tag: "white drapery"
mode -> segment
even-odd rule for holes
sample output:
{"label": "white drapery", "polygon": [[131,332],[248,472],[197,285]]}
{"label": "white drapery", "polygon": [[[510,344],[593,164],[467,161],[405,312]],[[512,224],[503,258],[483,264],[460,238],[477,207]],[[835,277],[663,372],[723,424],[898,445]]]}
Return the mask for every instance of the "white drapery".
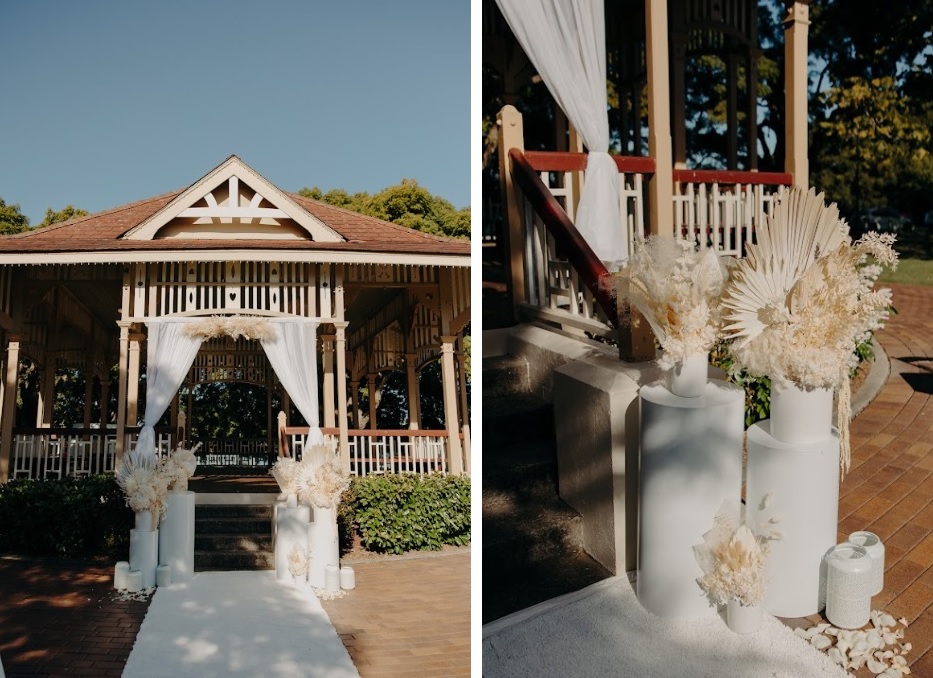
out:
{"label": "white drapery", "polygon": [[276,330],[276,339],[261,339],[261,344],[274,371],[296,407],[305,419],[309,427],[309,433],[305,440],[304,449],[311,445],[319,445],[325,443],[319,424],[316,337],[318,321],[309,319],[275,320],[272,325]]}
{"label": "white drapery", "polygon": [[[199,350],[202,340],[188,336],[185,331],[185,324],[202,320],[201,318],[162,318],[148,321],[146,406],[144,417],[145,424],[140,432],[134,457],[138,459],[154,458],[156,453],[154,425],[159,421],[183,382]],[[318,321],[303,318],[269,320],[276,332],[275,339],[261,340],[261,344],[277,377],[308,424],[310,430],[305,442],[305,447],[325,443],[319,426],[316,336]]]}
{"label": "white drapery", "polygon": [[154,426],[161,418],[184,379],[193,363],[201,344],[201,340],[187,336],[184,331],[185,321],[172,321],[165,319],[148,321],[146,402],[144,417],[145,424],[140,432],[136,447],[136,457],[151,457],[156,454]]}
{"label": "white drapery", "polygon": [[608,152],[609,136],[606,74],[604,0],[496,0],[501,12],[557,103],[577,130],[589,152],[587,161],[586,178],[577,213],[577,228],[598,257],[611,268],[617,268],[628,259],[628,239],[621,220],[618,169]]}

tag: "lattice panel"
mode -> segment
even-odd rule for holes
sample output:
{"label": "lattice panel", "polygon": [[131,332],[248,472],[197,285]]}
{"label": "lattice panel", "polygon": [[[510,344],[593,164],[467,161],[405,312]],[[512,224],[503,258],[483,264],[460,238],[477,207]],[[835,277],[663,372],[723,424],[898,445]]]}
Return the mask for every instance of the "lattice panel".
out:
{"label": "lattice panel", "polygon": [[388,286],[401,286],[419,283],[437,283],[437,269],[433,267],[396,265],[392,264],[354,264],[346,266],[345,280],[349,283],[361,283],[378,284]]}
{"label": "lattice panel", "polygon": [[197,355],[189,373],[189,380],[193,383],[222,382],[246,382],[254,384],[265,385],[271,374],[267,358],[264,352],[257,342],[249,341],[241,338],[234,342],[227,338],[219,338],[206,341]]}

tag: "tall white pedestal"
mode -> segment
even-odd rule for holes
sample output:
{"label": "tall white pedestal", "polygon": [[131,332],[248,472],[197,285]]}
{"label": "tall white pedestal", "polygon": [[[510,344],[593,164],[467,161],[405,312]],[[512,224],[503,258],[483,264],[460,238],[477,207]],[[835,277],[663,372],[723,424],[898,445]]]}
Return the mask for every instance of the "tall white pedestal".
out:
{"label": "tall white pedestal", "polygon": [[195,494],[192,490],[184,492],[171,492],[166,495],[166,509],[159,531],[159,564],[171,566],[171,581],[177,583],[189,581],[194,573],[194,528]]}
{"label": "tall white pedestal", "polygon": [[299,506],[291,508],[284,506],[279,506],[276,515],[275,553],[276,575],[279,580],[286,581],[292,581],[292,576],[289,571],[288,564],[289,555],[296,545],[302,554],[308,554],[308,527],[310,519],[310,508],[306,506]]}
{"label": "tall white pedestal", "polygon": [[695,558],[693,547],[702,543],[702,535],[712,528],[714,517],[725,500],[739,501],[742,476],[742,446],[744,422],[744,391],[736,386],[715,380],[708,382],[704,395],[690,398],[676,396],[659,383],[640,389],[641,413],[641,446],[639,480],[639,548],[636,592],[641,605],[656,615],[671,618],[692,618],[714,614],[716,610],[696,582],[703,574]]}
{"label": "tall white pedestal", "polygon": [[339,567],[339,542],[336,518],[336,509],[314,507],[314,520],[309,530],[309,537],[311,544],[311,559],[309,569],[309,581],[312,587],[323,589],[327,587],[327,570],[328,566]]}
{"label": "tall white pedestal", "polygon": [[156,570],[158,563],[159,530],[148,530],[130,529],[130,547],[129,560],[130,572],[139,571],[141,575],[141,585],[144,590],[154,587],[156,582]]}
{"label": "tall white pedestal", "polygon": [[767,563],[767,587],[764,605],[766,610],[775,616],[797,618],[817,613],[825,604],[826,565],[823,558],[837,543],[839,480],[839,435],[832,431],[823,440],[805,443],[790,443],[777,440],[771,434],[770,419],[757,423],[748,429],[746,497],[748,514],[757,514],[766,495],[772,495],[766,514],[779,521],[777,528],[783,535],[782,539],[771,542],[771,551]]}

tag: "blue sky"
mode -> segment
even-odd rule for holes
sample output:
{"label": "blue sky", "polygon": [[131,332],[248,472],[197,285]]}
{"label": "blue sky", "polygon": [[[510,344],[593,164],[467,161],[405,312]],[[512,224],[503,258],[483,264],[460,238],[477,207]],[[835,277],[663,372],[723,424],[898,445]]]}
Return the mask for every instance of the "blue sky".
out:
{"label": "blue sky", "polygon": [[374,192],[409,177],[461,208],[470,204],[470,3],[466,0],[346,0],[338,3],[309,0],[166,0],[142,2],[111,0],[3,0],[0,4],[0,92],[0,198],[19,205],[35,226],[49,207],[57,210],[69,204],[94,212],[188,186],[234,153],[282,190],[293,191],[308,186]]}

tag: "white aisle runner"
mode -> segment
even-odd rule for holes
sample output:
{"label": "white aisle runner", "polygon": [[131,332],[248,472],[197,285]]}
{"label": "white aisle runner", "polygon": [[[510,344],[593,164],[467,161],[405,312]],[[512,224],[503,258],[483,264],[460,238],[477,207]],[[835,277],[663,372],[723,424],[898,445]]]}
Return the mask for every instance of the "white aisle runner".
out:
{"label": "white aisle runner", "polygon": [[719,615],[697,620],[664,620],[645,611],[637,600],[631,583],[624,577],[615,577],[485,625],[483,629],[483,675],[487,678],[588,678],[594,676],[616,676],[628,678],[844,678],[849,675],[772,616],[766,614],[760,631],[746,636],[730,632]]}
{"label": "white aisle runner", "polygon": [[254,572],[200,572],[188,583],[159,588],[155,593],[124,670],[124,678],[242,677],[259,678],[358,678],[359,674],[317,598],[308,590],[300,590],[278,582],[273,571]]}

